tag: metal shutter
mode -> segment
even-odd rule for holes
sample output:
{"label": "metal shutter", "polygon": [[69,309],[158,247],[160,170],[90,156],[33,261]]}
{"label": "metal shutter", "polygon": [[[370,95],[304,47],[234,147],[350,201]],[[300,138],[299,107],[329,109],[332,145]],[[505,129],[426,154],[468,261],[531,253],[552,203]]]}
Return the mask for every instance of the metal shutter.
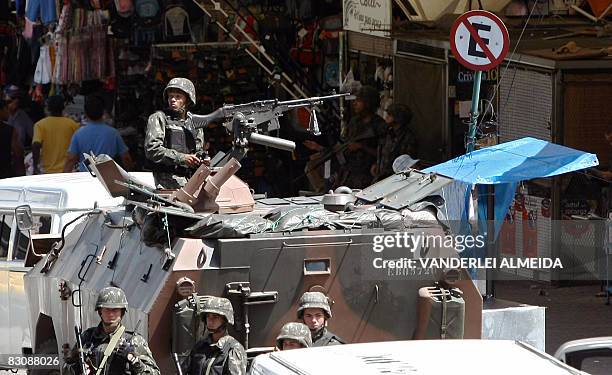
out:
{"label": "metal shutter", "polygon": [[551,141],[551,125],[553,110],[553,79],[552,74],[518,66],[510,66],[505,72],[500,84],[499,93],[499,142],[505,142],[527,137],[532,137],[548,141]]}

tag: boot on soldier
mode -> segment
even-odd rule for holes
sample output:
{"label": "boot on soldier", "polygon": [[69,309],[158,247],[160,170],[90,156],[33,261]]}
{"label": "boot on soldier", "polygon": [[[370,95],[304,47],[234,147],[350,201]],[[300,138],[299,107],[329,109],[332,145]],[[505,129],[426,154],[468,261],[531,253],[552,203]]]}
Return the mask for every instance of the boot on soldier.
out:
{"label": "boot on soldier", "polygon": [[[65,361],[63,374],[82,375],[82,368],[79,362],[79,349],[83,350],[86,354],[85,368],[88,374],[124,375],[160,375],[160,371],[144,338],[136,332],[127,332],[122,325],[122,318],[126,313],[128,306],[126,295],[122,289],[114,287],[106,287],[99,292],[95,308],[101,319],[99,325],[85,330],[81,335],[82,348],[75,347]],[[111,354],[105,359],[105,352],[110,344],[115,347]]]}
{"label": "boot on soldier", "polygon": [[300,297],[299,306],[297,312],[297,318],[305,324],[309,329],[311,333],[312,343],[313,347],[322,346],[344,344],[343,340],[327,329],[328,319],[332,318],[331,310],[326,296],[320,292],[306,292]]}
{"label": "boot on soldier", "polygon": [[205,337],[195,344],[186,360],[182,365],[184,375],[200,375],[205,374],[230,375],[246,375],[247,359],[246,351],[241,343],[227,333],[227,325],[234,325],[234,312],[230,301],[226,298],[210,297],[204,304],[201,315],[201,319],[206,325]]}

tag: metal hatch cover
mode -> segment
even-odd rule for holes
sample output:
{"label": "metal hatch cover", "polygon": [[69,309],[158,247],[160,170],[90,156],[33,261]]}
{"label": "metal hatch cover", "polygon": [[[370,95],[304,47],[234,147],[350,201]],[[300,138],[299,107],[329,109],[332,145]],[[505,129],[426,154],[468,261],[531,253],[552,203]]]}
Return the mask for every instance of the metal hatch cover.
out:
{"label": "metal hatch cover", "polygon": [[400,210],[413,204],[440,190],[445,186],[451,183],[453,179],[434,173],[425,173],[415,170],[407,170],[395,174],[370,186],[354,195],[359,199],[371,203],[377,203],[385,207],[396,210]]}

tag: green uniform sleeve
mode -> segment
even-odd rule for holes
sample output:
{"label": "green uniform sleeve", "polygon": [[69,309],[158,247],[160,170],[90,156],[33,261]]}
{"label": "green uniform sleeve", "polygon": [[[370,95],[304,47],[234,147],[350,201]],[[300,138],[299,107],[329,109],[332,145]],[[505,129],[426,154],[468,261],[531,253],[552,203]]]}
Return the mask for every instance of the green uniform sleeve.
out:
{"label": "green uniform sleeve", "polygon": [[142,336],[137,335],[133,337],[132,345],[134,346],[135,353],[138,357],[138,361],[133,365],[132,364],[131,369],[132,374],[138,375],[142,374],[155,375],[160,375],[160,370],[156,363],[150,350],[147,343]]}
{"label": "green uniform sleeve", "polygon": [[228,354],[227,365],[228,370],[231,375],[246,375],[247,361],[247,357],[246,353],[244,349],[241,345],[237,345],[230,349]]}

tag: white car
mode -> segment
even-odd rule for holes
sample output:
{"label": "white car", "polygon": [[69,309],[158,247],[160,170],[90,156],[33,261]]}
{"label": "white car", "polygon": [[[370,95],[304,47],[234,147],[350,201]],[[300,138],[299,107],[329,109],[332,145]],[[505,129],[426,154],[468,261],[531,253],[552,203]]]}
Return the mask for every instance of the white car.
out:
{"label": "white car", "polygon": [[551,375],[586,374],[569,366],[549,355],[521,342],[505,340],[415,340],[354,344],[319,347],[274,352],[257,356],[253,361],[250,372],[251,375],[304,375],[349,374],[354,375],[389,374],[440,375],[444,374],[497,375],[522,375],[541,374]]}

